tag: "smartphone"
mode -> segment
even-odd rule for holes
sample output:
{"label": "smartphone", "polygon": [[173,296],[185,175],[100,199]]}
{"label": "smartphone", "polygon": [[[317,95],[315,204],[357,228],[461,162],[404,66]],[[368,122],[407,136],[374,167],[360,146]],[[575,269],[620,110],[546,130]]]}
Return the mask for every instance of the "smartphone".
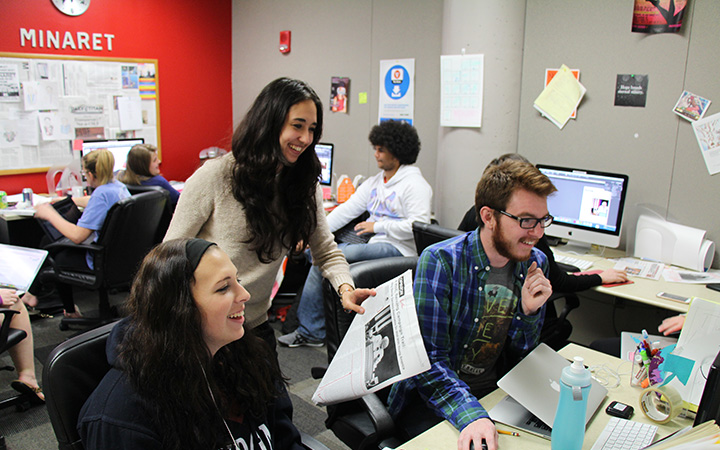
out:
{"label": "smartphone", "polygon": [[616,401],[612,401],[606,409],[606,413],[612,416],[619,417],[624,419],[628,419],[632,416],[634,411],[633,407],[623,403]]}
{"label": "smartphone", "polygon": [[658,292],[657,297],[661,298],[680,302],[685,303],[689,303],[690,299],[689,297],[682,296],[665,292]]}
{"label": "smartphone", "polygon": [[706,287],[713,290],[718,291],[720,291],[720,283],[714,283],[712,284],[707,284]]}

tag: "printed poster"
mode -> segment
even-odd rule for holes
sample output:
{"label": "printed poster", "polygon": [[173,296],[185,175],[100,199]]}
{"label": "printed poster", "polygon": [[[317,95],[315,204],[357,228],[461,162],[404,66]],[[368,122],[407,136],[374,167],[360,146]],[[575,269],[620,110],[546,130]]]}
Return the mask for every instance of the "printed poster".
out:
{"label": "printed poster", "polygon": [[332,77],[331,82],[331,88],[330,109],[332,112],[343,113],[347,114],[348,108],[348,99],[350,79],[346,77]]}
{"label": "printed poster", "polygon": [[708,170],[711,175],[720,172],[720,113],[718,113],[692,123],[696,138]]}
{"label": "printed poster", "polygon": [[635,0],[631,32],[650,33],[677,33],[681,29],[684,12],[687,6],[688,0]]}
{"label": "printed poster", "polygon": [[379,122],[390,120],[402,120],[412,125],[414,118],[414,59],[404,59],[400,60],[380,60],[380,69],[379,116]]}
{"label": "printed poster", "polygon": [[696,95],[688,91],[683,91],[683,92],[675,106],[673,112],[687,120],[691,121],[696,121],[702,118],[710,105],[711,101],[702,97]]}
{"label": "printed poster", "polygon": [[481,53],[471,55],[441,55],[441,126],[450,127],[481,127],[482,117],[484,57]]}

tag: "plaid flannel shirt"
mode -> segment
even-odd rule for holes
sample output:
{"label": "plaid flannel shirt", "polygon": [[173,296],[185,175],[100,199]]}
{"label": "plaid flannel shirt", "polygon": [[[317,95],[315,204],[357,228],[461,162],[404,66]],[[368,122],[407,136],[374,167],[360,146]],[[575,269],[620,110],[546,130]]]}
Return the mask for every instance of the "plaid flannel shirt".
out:
{"label": "plaid flannel shirt", "polygon": [[[417,376],[397,383],[392,387],[388,402],[391,414],[396,417],[403,409],[408,395],[412,389],[418,389],[419,394],[438,415],[448,420],[459,430],[478,419],[490,416],[458,374],[463,357],[476,332],[476,324],[482,316],[485,304],[484,286],[490,270],[489,260],[482,247],[478,229],[466,234],[434,245],[423,251],[418,263],[414,284],[414,293],[421,332],[431,365],[429,370]],[[513,356],[523,356],[537,346],[545,312],[545,305],[534,315],[524,315],[519,298],[525,275],[532,262],[536,262],[547,277],[548,271],[547,257],[540,251],[534,248],[528,261],[514,264],[513,278],[515,286],[513,290],[518,297],[516,312],[509,329],[503,352],[512,352]]]}

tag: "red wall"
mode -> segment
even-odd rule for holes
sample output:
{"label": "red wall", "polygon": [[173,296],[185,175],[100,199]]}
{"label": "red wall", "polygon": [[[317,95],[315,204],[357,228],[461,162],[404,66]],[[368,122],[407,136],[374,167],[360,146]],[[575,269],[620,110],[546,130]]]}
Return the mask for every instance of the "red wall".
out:
{"label": "red wall", "polygon": [[[56,9],[50,0],[0,0],[0,52],[87,56],[106,58],[145,58],[158,60],[158,84],[160,115],[160,141],[162,156],[161,172],[168,179],[185,180],[199,164],[198,153],[205,148],[215,145],[228,149],[232,127],[231,57],[231,0],[91,0],[89,9],[79,17],[67,16]],[[32,48],[29,43],[21,47],[20,28],[59,31],[61,38],[67,30],[75,36],[77,32],[113,34],[112,50],[108,51],[105,38],[102,51],[64,49]],[[25,187],[30,187],[36,192],[47,192],[45,173],[0,176],[0,188],[9,194],[18,193]]]}

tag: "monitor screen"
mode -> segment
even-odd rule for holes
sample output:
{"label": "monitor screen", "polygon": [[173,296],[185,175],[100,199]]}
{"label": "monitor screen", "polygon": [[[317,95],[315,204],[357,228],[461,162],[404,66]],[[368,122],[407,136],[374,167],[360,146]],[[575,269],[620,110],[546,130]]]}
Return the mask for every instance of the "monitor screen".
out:
{"label": "monitor screen", "polygon": [[545,231],[547,235],[570,240],[573,243],[595,244],[600,246],[619,247],[622,220],[629,176],[625,175],[578,169],[549,166],[538,164],[538,169],[548,177],[558,190],[548,197],[548,207],[550,214],[554,216],[554,221]]}
{"label": "monitor screen", "polygon": [[113,171],[116,172],[125,168],[128,153],[133,146],[139,144],[144,144],[144,138],[129,138],[127,139],[93,140],[83,141],[81,154],[83,156],[94,150],[101,149],[105,149],[111,152],[114,156],[115,162]]}
{"label": "monitor screen", "polygon": [[332,174],[334,150],[334,145],[329,143],[317,143],[314,147],[322,168],[319,181],[321,185],[332,186]]}

